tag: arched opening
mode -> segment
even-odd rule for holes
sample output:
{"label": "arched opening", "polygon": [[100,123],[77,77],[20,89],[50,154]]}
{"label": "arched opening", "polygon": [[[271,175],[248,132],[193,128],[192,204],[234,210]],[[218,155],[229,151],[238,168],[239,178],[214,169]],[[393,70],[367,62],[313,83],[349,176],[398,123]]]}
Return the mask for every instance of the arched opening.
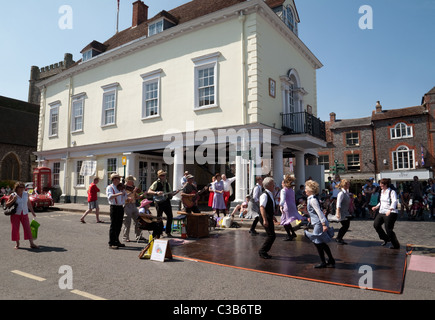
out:
{"label": "arched opening", "polygon": [[20,175],[21,169],[20,164],[16,155],[12,153],[9,153],[8,155],[4,157],[1,163],[1,180],[18,180],[20,179]]}

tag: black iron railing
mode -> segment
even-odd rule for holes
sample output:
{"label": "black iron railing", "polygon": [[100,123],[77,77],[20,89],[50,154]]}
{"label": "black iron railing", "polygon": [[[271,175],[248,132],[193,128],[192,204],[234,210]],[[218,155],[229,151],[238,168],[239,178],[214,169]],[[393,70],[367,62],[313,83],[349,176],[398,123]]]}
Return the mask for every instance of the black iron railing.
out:
{"label": "black iron railing", "polygon": [[298,112],[294,113],[282,114],[282,128],[286,135],[299,134],[308,134],[326,141],[326,134],[325,123],[318,118],[314,117],[313,115],[306,112]]}

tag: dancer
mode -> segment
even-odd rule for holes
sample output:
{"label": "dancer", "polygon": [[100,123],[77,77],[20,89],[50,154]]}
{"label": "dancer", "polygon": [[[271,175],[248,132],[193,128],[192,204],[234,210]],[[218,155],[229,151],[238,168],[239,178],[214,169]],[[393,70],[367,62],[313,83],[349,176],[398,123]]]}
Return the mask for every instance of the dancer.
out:
{"label": "dancer", "polygon": [[336,219],[340,222],[342,226],[339,230],[336,240],[336,242],[343,245],[348,244],[342,239],[348,230],[350,225],[350,221],[349,219],[350,215],[349,210],[351,200],[348,192],[349,192],[350,183],[347,179],[342,179],[338,187],[339,187],[340,191],[337,197],[336,210]]}
{"label": "dancer", "polygon": [[[395,222],[397,219],[397,196],[395,191],[389,188],[390,183],[390,179],[384,178],[380,182],[381,189],[380,202],[377,206],[373,207],[372,210],[375,211],[379,208],[379,212],[374,221],[374,227],[379,236],[380,239],[383,240],[382,246],[385,246],[388,242],[392,243],[391,249],[400,249],[400,245],[397,239],[396,235],[393,230]],[[385,231],[383,230],[382,225],[385,224]]]}
{"label": "dancer", "polygon": [[271,257],[268,253],[272,246],[275,240],[276,236],[274,226],[274,222],[276,222],[276,219],[274,215],[275,211],[275,203],[274,199],[273,194],[275,187],[274,179],[270,177],[266,177],[263,182],[263,187],[265,188],[265,192],[260,196],[260,222],[263,226],[266,232],[267,236],[265,241],[259,251],[259,255],[264,259],[270,259]]}
{"label": "dancer", "polygon": [[282,214],[280,224],[283,225],[287,235],[284,241],[292,241],[297,236],[292,227],[291,223],[296,220],[303,220],[304,218],[298,212],[297,207],[296,209],[295,194],[293,188],[294,184],[295,186],[294,179],[290,175],[286,175],[282,183],[282,188],[280,196],[280,210]]}
{"label": "dancer", "polygon": [[224,184],[222,180],[221,175],[221,174],[217,172],[215,176],[216,180],[213,185],[214,198],[213,199],[213,204],[212,208],[216,213],[219,218],[219,216],[220,211],[223,211],[225,217],[226,207],[224,199]]}
{"label": "dancer", "polygon": [[252,191],[252,195],[248,204],[248,213],[247,218],[253,218],[254,220],[252,224],[251,225],[249,232],[252,235],[257,235],[258,233],[255,229],[258,223],[260,214],[260,207],[259,203],[260,197],[263,192],[263,188],[262,186],[263,180],[261,176],[257,176],[259,177],[256,177],[256,184],[253,189]]}
{"label": "dancer", "polygon": [[[329,228],[329,222],[325,217],[320,207],[319,201],[315,197],[319,191],[319,184],[312,180],[307,180],[305,184],[305,190],[308,196],[307,203],[307,210],[310,216],[310,221],[314,228],[312,233],[305,230],[305,236],[313,242],[318,252],[321,262],[320,264],[314,266],[314,268],[325,268],[328,266],[335,267],[335,259],[334,259],[327,243],[331,241],[334,232],[333,228]],[[327,254],[329,260],[325,261],[325,253]]]}

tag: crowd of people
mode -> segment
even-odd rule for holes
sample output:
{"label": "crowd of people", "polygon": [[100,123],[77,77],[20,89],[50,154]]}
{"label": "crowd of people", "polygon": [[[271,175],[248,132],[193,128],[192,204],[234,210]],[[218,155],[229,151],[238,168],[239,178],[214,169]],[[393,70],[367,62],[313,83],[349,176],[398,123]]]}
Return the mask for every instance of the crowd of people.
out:
{"label": "crowd of people", "polygon": [[[258,253],[261,258],[270,259],[269,252],[276,238],[274,225],[278,223],[276,217],[281,216],[279,223],[287,233],[283,241],[291,241],[297,237],[293,225],[305,225],[304,235],[315,245],[321,261],[315,268],[334,267],[335,262],[328,245],[334,236],[334,231],[328,222],[333,221],[341,224],[334,241],[341,245],[346,245],[345,236],[349,229],[352,218],[357,217],[374,219],[373,226],[384,246],[391,241],[391,249],[400,249],[400,244],[394,231],[394,225],[398,217],[402,217],[406,211],[408,219],[416,219],[421,217],[425,205],[433,219],[435,187],[432,178],[425,184],[420,183],[417,177],[408,185],[397,187],[391,184],[391,180],[383,178],[377,183],[370,178],[357,195],[350,194],[350,181],[337,175],[326,183],[325,189],[321,190],[318,183],[310,178],[296,189],[295,180],[291,175],[284,176],[281,187],[277,187],[272,177],[256,177],[256,183],[244,202],[240,204],[229,215],[230,197],[233,192],[231,185],[236,178],[227,178],[225,174],[216,173],[212,178],[212,182],[202,190],[198,191],[194,176],[186,171],[180,182],[180,189],[173,191],[164,170],[159,170],[156,179],[146,192],[135,187],[135,177],[129,175],[123,182],[117,173],[110,175],[111,182],[105,190],[110,207],[109,249],[117,249],[125,246],[119,239],[122,230],[123,242],[130,242],[131,223],[133,220],[135,239],[141,240],[141,230],[151,230],[155,238],[160,238],[164,231],[167,237],[171,237],[173,218],[171,199],[174,195],[180,192],[185,213],[199,213],[198,203],[199,195],[204,191],[209,191],[208,204],[217,218],[221,214],[234,217],[234,215],[253,220],[248,232],[253,236],[257,235],[256,227],[259,221],[266,233],[266,238]],[[29,230],[29,220],[27,216],[29,212],[36,216],[25,192],[23,183],[17,183],[7,204],[8,207],[14,202],[19,203],[17,213],[11,217],[12,231],[12,240],[16,242],[16,248],[19,248],[19,226],[23,224],[25,240],[29,240],[32,248],[36,248]],[[97,186],[99,179],[95,178],[88,191],[88,208],[79,221],[85,223],[85,217],[95,209],[97,223],[104,223],[99,217],[99,208],[97,195],[100,190]],[[149,209],[152,202],[156,205],[157,217],[153,217]],[[163,225],[163,214],[166,214],[166,226]],[[147,199],[152,196],[153,200]]]}

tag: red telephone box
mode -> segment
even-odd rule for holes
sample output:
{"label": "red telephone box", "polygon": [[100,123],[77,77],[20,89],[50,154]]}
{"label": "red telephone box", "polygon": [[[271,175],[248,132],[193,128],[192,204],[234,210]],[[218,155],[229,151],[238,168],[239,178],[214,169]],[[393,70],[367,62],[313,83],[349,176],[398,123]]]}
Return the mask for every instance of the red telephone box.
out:
{"label": "red telephone box", "polygon": [[34,187],[40,193],[41,193],[45,190],[46,191],[50,190],[52,186],[51,179],[51,169],[46,167],[41,167],[34,169],[33,175],[33,179]]}

